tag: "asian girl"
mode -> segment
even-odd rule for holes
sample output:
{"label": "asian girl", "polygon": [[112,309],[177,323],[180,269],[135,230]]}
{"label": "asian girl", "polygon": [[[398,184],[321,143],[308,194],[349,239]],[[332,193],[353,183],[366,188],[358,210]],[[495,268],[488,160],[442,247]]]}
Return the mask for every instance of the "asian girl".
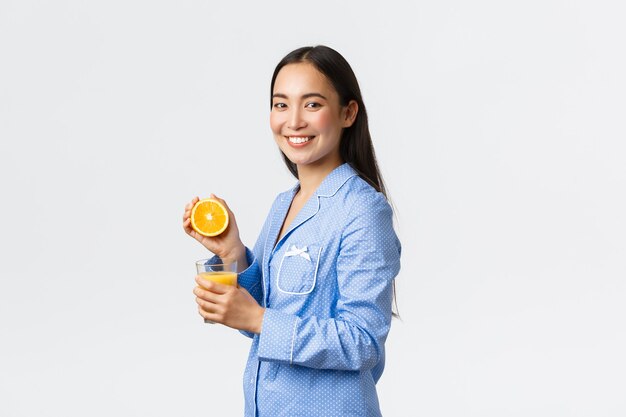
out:
{"label": "asian girl", "polygon": [[271,82],[270,126],[276,143],[289,170],[297,180],[295,186],[277,196],[254,246],[250,249],[241,242],[235,216],[229,209],[230,223],[225,233],[215,237],[200,236],[190,226],[190,212],[198,197],[186,204],[183,219],[183,229],[219,258],[237,260],[239,269],[237,288],[197,278],[194,292],[199,314],[207,320],[237,329],[253,340],[244,375],[245,416],[275,417],[284,416],[381,416],[376,386],[384,368],[386,338],[390,329],[395,279],[400,269],[401,246],[393,228],[392,213],[377,164],[368,126],[367,115],[357,80],[349,64],[337,51],[324,46],[299,48],[285,56],[276,67]]}

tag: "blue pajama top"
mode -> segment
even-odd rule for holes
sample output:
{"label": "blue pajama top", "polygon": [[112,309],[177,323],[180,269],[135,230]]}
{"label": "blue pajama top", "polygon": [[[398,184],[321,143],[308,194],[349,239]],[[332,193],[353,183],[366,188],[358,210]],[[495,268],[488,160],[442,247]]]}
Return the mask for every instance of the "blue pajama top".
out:
{"label": "blue pajama top", "polygon": [[383,372],[385,360],[384,344],[390,328],[392,301],[392,283],[400,269],[400,243],[393,229],[392,211],[384,196],[360,178],[353,168],[347,163],[338,167],[326,177],[316,192],[298,214],[283,237],[276,241],[293,198],[300,185],[279,195],[274,202],[253,250],[246,249],[249,267],[239,274],[238,281],[266,309],[260,335],[243,332],[253,339],[244,375],[245,417],[313,417],[381,416],[375,385]]}

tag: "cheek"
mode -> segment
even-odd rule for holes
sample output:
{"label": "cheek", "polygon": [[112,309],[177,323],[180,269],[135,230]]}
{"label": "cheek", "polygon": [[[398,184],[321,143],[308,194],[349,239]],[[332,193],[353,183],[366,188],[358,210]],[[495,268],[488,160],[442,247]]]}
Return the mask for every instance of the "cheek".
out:
{"label": "cheek", "polygon": [[315,120],[315,124],[318,130],[323,131],[331,131],[335,130],[335,126],[336,124],[335,120],[329,112],[318,112],[316,116],[317,116]]}
{"label": "cheek", "polygon": [[281,129],[284,122],[282,119],[285,118],[280,115],[281,114],[275,112],[271,112],[270,115],[270,127],[274,134],[279,134],[281,133]]}

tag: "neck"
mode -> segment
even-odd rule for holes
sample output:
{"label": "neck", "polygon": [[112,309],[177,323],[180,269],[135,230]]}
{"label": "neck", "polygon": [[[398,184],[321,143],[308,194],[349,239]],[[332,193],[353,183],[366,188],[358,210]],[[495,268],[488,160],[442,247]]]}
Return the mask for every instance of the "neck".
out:
{"label": "neck", "polygon": [[342,161],[337,161],[332,164],[326,164],[323,166],[309,166],[311,165],[298,166],[298,174],[300,185],[300,193],[304,196],[310,196],[317,190],[323,181],[332,171],[343,163]]}

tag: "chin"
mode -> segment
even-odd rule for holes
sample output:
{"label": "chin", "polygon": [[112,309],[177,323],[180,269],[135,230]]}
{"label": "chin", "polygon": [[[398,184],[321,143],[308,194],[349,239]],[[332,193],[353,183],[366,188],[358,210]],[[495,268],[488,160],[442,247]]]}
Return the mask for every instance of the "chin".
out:
{"label": "chin", "polygon": [[304,158],[302,157],[304,156],[295,154],[292,149],[289,148],[285,149],[283,147],[279,147],[282,153],[286,156],[288,160],[295,164],[299,164],[306,163],[307,159],[309,158]]}
{"label": "chin", "polygon": [[303,160],[302,158],[293,158],[289,156],[291,155],[286,154],[287,157],[289,161],[296,165],[300,166],[302,165],[306,165],[309,163],[311,163],[307,160]]}

